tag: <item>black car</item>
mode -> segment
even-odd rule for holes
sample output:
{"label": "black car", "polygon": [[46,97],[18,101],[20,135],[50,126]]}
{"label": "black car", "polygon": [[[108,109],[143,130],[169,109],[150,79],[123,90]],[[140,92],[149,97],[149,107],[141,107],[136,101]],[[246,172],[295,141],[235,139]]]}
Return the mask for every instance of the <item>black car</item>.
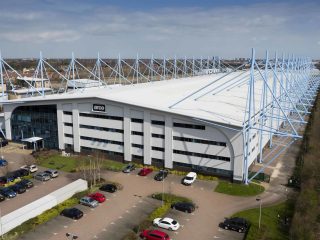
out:
{"label": "black car", "polygon": [[7,145],[8,145],[8,140],[1,137],[0,140],[0,145],[3,147]]}
{"label": "black car", "polygon": [[106,184],[102,185],[99,189],[99,190],[113,193],[117,191],[117,186],[114,184]]}
{"label": "black car", "polygon": [[83,212],[80,210],[76,208],[67,208],[63,210],[60,214],[62,216],[68,217],[74,219],[81,219],[79,218],[83,217]]}
{"label": "black car", "polygon": [[23,194],[22,193],[26,192],[26,187],[23,185],[18,183],[16,184],[9,187],[9,188],[15,192],[19,194]]}
{"label": "black car", "polygon": [[191,212],[195,211],[195,205],[193,203],[185,202],[179,202],[171,204],[171,208],[174,209],[188,213],[193,213]]}
{"label": "black car", "polygon": [[0,194],[6,197],[7,198],[12,198],[16,197],[17,193],[16,195],[16,192],[15,192],[9,188],[7,187],[2,188],[0,190]]}
{"label": "black car", "polygon": [[226,218],[223,222],[219,224],[219,227],[223,228],[227,230],[232,230],[240,232],[240,233],[245,232],[248,230],[249,226],[248,222],[246,221],[247,220],[242,218],[236,217],[232,218]]}
{"label": "black car", "polygon": [[1,193],[0,195],[0,202],[4,201],[5,199],[5,198]]}
{"label": "black car", "polygon": [[135,171],[135,165],[132,163],[129,164],[125,167],[123,168],[122,172],[125,173],[129,173],[133,171],[134,169]]}
{"label": "black car", "polygon": [[22,180],[18,183],[28,189],[33,187],[34,185],[32,181],[25,179]]}
{"label": "black car", "polygon": [[18,175],[20,176],[18,177],[22,177],[27,176],[31,173],[27,170],[25,169],[19,169],[13,172],[16,173]]}
{"label": "black car", "polygon": [[156,174],[154,178],[156,181],[162,181],[167,177],[169,172],[167,171],[169,170],[163,169],[165,170],[160,170],[159,173]]}

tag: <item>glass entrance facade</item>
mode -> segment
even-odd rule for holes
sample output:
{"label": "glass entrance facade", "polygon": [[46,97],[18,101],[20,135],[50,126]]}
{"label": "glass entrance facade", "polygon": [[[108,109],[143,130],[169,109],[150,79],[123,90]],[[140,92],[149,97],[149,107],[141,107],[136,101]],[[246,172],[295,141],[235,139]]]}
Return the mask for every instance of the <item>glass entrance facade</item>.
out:
{"label": "glass entrance facade", "polygon": [[43,105],[39,106],[21,106],[15,109],[12,114],[11,119],[12,141],[21,141],[21,139],[33,137],[40,137],[44,139],[44,148],[57,149],[58,147],[58,137],[57,114],[57,110],[56,105]]}

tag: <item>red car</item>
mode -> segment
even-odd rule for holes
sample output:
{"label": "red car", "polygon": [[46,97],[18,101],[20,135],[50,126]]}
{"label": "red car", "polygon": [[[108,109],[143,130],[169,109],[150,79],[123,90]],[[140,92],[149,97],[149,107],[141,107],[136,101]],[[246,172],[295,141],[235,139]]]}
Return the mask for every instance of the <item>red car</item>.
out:
{"label": "red car", "polygon": [[139,173],[140,176],[145,176],[152,172],[153,170],[154,169],[150,168],[145,167],[141,169]]}
{"label": "red car", "polygon": [[96,192],[97,193],[90,194],[89,197],[99,202],[100,203],[104,202],[106,200],[105,195],[104,195],[100,193]]}
{"label": "red car", "polygon": [[148,240],[170,240],[170,239],[169,235],[164,232],[157,230],[143,230],[140,235],[141,238]]}

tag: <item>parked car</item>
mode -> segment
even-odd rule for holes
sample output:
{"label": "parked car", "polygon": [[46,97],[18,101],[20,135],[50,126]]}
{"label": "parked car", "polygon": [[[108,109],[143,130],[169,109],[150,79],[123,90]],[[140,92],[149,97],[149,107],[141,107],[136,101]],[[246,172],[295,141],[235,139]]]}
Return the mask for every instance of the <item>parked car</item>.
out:
{"label": "parked car", "polygon": [[8,143],[8,140],[1,137],[0,139],[0,143],[1,147],[3,147],[7,145],[8,145],[9,141]]}
{"label": "parked car", "polygon": [[90,194],[89,197],[95,200],[100,203],[104,202],[106,199],[105,195],[102,194],[98,192],[92,194]]}
{"label": "parked car", "polygon": [[49,169],[47,170],[45,170],[44,173],[47,173],[51,178],[55,178],[59,176],[59,172],[57,170]]}
{"label": "parked car", "polygon": [[195,209],[195,205],[193,203],[185,202],[179,202],[171,204],[171,208],[174,209],[188,213],[192,213]]}
{"label": "parked car", "polygon": [[4,201],[5,199],[5,198],[1,193],[0,195],[0,202]]}
{"label": "parked car", "polygon": [[220,227],[227,230],[232,230],[240,232],[240,233],[245,232],[248,230],[249,226],[249,224],[246,219],[237,217],[233,217],[235,218],[226,218],[223,223],[222,221],[219,225],[219,227]]}
{"label": "parked car", "polygon": [[164,169],[162,170],[161,170],[155,175],[154,179],[157,181],[163,181],[168,175],[169,171],[165,169]]}
{"label": "parked car", "polygon": [[50,175],[44,172],[40,172],[38,173],[33,177],[36,179],[42,181],[46,181],[50,180],[51,176],[50,178]]}
{"label": "parked car", "polygon": [[18,183],[28,189],[33,187],[34,185],[32,181],[25,179],[22,180]]}
{"label": "parked car", "polygon": [[190,185],[196,180],[197,176],[198,175],[194,172],[189,172],[185,177],[183,180],[183,184],[186,185]]}
{"label": "parked car", "polygon": [[108,192],[113,193],[117,191],[117,186],[114,184],[106,184],[102,185],[99,189],[99,190]]}
{"label": "parked car", "polygon": [[133,163],[129,163],[126,167],[124,167],[122,171],[124,172],[122,173],[129,173],[133,171],[134,169],[135,171],[135,165]]}
{"label": "parked car", "polygon": [[98,201],[95,200],[90,197],[82,197],[79,202],[79,203],[93,208],[98,206]]}
{"label": "parked car", "polygon": [[153,170],[152,168],[145,167],[143,168],[139,171],[138,175],[143,176],[145,176],[151,173]]}
{"label": "parked car", "polygon": [[62,216],[68,217],[74,219],[81,219],[79,218],[83,217],[83,212],[80,210],[76,208],[67,208],[63,210],[60,214]]}
{"label": "parked car", "polygon": [[15,184],[11,186],[9,186],[10,189],[19,194],[21,194],[25,192],[26,192],[26,187],[23,185],[18,183],[16,184]]}
{"label": "parked car", "polygon": [[17,196],[16,192],[15,192],[9,188],[7,187],[2,188],[0,190],[0,194],[6,197],[7,198],[13,198]]}
{"label": "parked car", "polygon": [[170,238],[168,234],[164,232],[157,230],[144,230],[140,233],[140,237],[147,240],[170,240]]}
{"label": "parked car", "polygon": [[14,176],[8,175],[6,176],[0,177],[0,185],[4,185],[8,183],[12,183],[20,181],[20,178],[15,178]]}
{"label": "parked car", "polygon": [[180,226],[180,224],[175,220],[171,218],[165,217],[167,218],[157,218],[153,220],[153,225],[162,228],[167,229],[173,231],[178,230]]}
{"label": "parked car", "polygon": [[19,169],[13,172],[12,173],[17,176],[21,177],[28,176],[30,174],[29,170],[23,169]]}
{"label": "parked car", "polygon": [[8,165],[8,164],[7,160],[3,159],[0,159],[0,167],[3,167]]}
{"label": "parked car", "polygon": [[38,171],[38,169],[36,165],[24,165],[19,168],[24,169],[25,169],[29,171],[30,173],[34,173],[34,172]]}

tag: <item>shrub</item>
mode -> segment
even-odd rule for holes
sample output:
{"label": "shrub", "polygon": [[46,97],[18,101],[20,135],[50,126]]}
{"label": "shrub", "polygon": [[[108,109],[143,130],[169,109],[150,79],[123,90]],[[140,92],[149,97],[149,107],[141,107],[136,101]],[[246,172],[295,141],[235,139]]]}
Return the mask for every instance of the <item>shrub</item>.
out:
{"label": "shrub", "polygon": [[185,197],[177,196],[172,194],[166,193],[155,193],[154,195],[153,193],[151,197],[158,200],[162,200],[168,203],[183,202],[191,202],[193,201]]}
{"label": "shrub", "polygon": [[153,219],[158,218],[160,218],[164,216],[169,210],[171,206],[171,204],[170,203],[166,203],[161,206],[157,208],[149,215],[148,219],[149,221],[153,221]]}

